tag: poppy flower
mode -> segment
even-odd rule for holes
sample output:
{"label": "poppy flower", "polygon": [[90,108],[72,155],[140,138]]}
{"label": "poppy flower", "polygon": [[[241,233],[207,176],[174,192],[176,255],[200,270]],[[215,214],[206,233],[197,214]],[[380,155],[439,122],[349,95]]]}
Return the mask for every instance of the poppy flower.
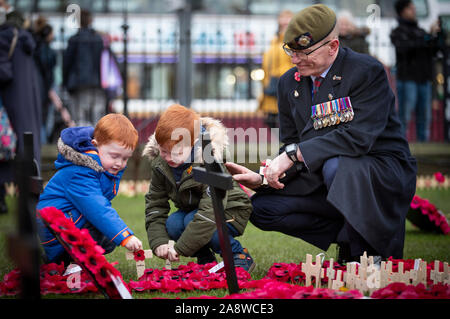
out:
{"label": "poppy flower", "polygon": [[438,183],[443,184],[445,181],[445,176],[440,172],[436,172],[435,174],[434,172],[434,177]]}
{"label": "poppy flower", "polygon": [[144,250],[138,250],[133,253],[134,255],[134,260],[137,261],[144,261],[145,259],[145,254]]}
{"label": "poppy flower", "polygon": [[87,245],[83,242],[83,241],[76,245],[73,245],[71,249],[72,254],[80,261],[83,262],[85,261],[86,256],[88,253],[89,246]]}
{"label": "poppy flower", "polygon": [[103,255],[96,253],[92,253],[93,251],[92,249],[86,256],[85,260],[85,264],[88,269],[92,272],[95,273],[101,269],[107,261]]}
{"label": "poppy flower", "polygon": [[109,269],[108,268],[106,263],[95,272],[95,278],[99,284],[103,287],[106,287],[106,284],[111,281]]}
{"label": "poppy flower", "polygon": [[83,240],[83,238],[79,236],[79,232],[73,229],[66,229],[66,230],[60,233],[61,238],[68,244],[71,246],[76,245],[82,244]]}
{"label": "poppy flower", "polygon": [[65,218],[63,213],[59,210],[54,207],[47,207],[40,210],[39,211],[40,216],[50,223],[56,221],[56,220],[61,218]]}
{"label": "poppy flower", "polygon": [[297,82],[300,82],[301,80],[301,76],[299,72],[295,72],[294,77]]}

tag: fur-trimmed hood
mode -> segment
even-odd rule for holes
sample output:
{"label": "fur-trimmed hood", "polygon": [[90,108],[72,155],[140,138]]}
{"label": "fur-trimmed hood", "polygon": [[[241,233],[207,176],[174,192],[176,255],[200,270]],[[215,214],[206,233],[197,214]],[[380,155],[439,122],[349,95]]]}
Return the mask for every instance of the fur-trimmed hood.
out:
{"label": "fur-trimmed hood", "polygon": [[[103,168],[93,156],[77,151],[70,146],[64,143],[60,137],[57,143],[57,147],[59,154],[57,161],[54,163],[57,169],[61,168],[65,166],[73,164],[90,168],[99,173],[105,172],[104,168]],[[59,157],[62,156],[63,158]]]}
{"label": "fur-trimmed hood", "polygon": [[[200,117],[200,125],[204,127],[208,131],[210,135],[212,147],[214,154],[214,156],[218,162],[223,162],[223,156],[227,150],[229,144],[227,132],[226,127],[218,120],[208,117]],[[142,156],[146,157],[151,160],[159,156],[159,145],[156,140],[154,133],[149,138],[147,143],[143,151]],[[195,163],[203,163],[202,154],[201,143],[195,143],[194,158]]]}

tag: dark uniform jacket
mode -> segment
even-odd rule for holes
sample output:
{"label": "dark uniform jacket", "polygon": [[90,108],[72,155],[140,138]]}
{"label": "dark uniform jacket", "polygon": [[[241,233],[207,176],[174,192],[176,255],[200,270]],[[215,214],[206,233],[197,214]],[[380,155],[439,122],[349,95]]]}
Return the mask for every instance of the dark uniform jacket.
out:
{"label": "dark uniform jacket", "polygon": [[[339,164],[336,175],[327,196],[327,200],[338,209],[349,223],[379,252],[385,256],[401,257],[404,243],[405,217],[410,203],[415,192],[416,178],[416,160],[411,156],[408,144],[401,131],[400,123],[395,110],[395,97],[389,85],[385,71],[381,63],[367,55],[357,53],[347,48],[340,48],[337,58],[330,69],[319,90],[311,101],[312,82],[310,77],[304,77],[298,82],[294,79],[295,67],[285,73],[280,80],[279,87],[280,140],[285,144],[298,143],[307,167],[297,178],[287,184],[283,190],[277,192],[285,194],[306,196],[324,186],[321,170],[325,161],[333,157],[339,157]],[[350,97],[354,112],[354,120],[315,131],[311,117],[311,106],[316,104],[344,97]]]}

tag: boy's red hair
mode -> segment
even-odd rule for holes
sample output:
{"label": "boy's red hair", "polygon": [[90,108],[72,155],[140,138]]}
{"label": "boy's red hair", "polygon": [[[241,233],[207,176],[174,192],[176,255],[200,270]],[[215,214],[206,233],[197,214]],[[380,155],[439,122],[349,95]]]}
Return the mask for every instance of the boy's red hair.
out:
{"label": "boy's red hair", "polygon": [[95,127],[94,134],[94,138],[97,142],[98,145],[102,145],[107,144],[114,141],[126,147],[134,150],[137,146],[138,142],[138,133],[137,131],[129,119],[125,116],[121,114],[114,113],[110,113],[102,117],[97,123]]}
{"label": "boy's red hair", "polygon": [[190,109],[178,104],[173,104],[167,108],[165,112],[161,116],[155,130],[155,137],[158,144],[162,146],[167,147],[170,151],[173,146],[182,140],[184,136],[177,136],[176,139],[172,139],[172,133],[175,129],[180,128],[187,129],[190,133],[190,142],[192,147],[196,138],[194,134],[195,126],[196,121],[199,121],[200,117],[196,112]]}

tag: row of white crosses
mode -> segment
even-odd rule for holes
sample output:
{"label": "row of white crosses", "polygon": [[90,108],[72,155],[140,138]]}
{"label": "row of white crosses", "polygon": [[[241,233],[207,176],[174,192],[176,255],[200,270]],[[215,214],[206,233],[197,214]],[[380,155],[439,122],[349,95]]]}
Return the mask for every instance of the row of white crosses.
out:
{"label": "row of white crosses", "polygon": [[[139,279],[144,273],[146,268],[145,260],[148,259],[153,258],[153,255],[152,250],[144,250],[144,253],[145,259],[136,261],[137,278]],[[127,250],[126,255],[126,259],[129,260],[133,260],[134,258],[134,253]],[[167,258],[165,264],[165,269],[170,270],[171,270],[171,263]],[[174,245],[174,241],[173,240],[169,240],[168,245],[169,245],[169,249],[173,249]]]}
{"label": "row of white crosses", "polygon": [[[325,270],[322,266],[320,254],[316,256],[316,260],[314,264],[312,262],[312,255],[306,254],[306,262],[302,264],[302,270],[305,274],[305,285],[310,287],[312,277],[315,277],[315,287],[320,289],[321,283],[321,278],[328,277],[328,288],[336,290],[344,286],[349,289],[358,289],[363,293],[367,292],[372,293],[374,290],[385,287],[391,283],[396,282],[402,282],[408,285],[418,285],[420,282],[427,286],[427,262],[420,259],[415,260],[414,270],[404,271],[404,263],[399,261],[397,273],[392,271],[392,261],[382,262],[380,267],[375,266],[373,256],[367,257],[366,253],[360,257],[359,271],[357,272],[356,263],[349,263],[346,265],[347,269],[344,273],[340,270],[333,270],[334,261],[331,257],[330,262],[330,266]],[[430,278],[434,284],[441,283],[450,284],[450,272],[448,262],[444,262],[444,267],[443,272],[439,271],[440,262],[436,260],[434,268],[430,273]]]}
{"label": "row of white crosses", "polygon": [[435,177],[431,175],[426,175],[428,176],[418,176],[417,179],[417,189],[431,188],[434,189],[439,188],[448,189],[450,186],[450,180],[449,176],[444,176],[444,181],[441,183],[438,182]]}

